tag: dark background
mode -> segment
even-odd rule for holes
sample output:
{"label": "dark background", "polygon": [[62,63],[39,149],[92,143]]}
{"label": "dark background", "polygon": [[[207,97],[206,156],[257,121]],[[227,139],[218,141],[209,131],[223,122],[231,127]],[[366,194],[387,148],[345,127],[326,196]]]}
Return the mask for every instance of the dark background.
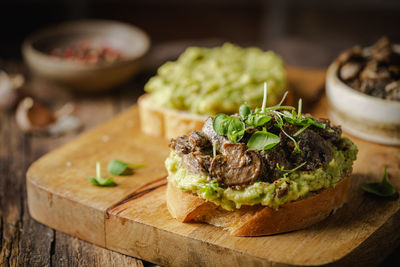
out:
{"label": "dark background", "polygon": [[143,28],[150,36],[154,46],[171,42],[180,42],[193,44],[216,45],[228,40],[244,46],[255,45],[265,49],[272,49],[282,55],[287,63],[303,66],[320,67],[327,66],[337,53],[356,44],[369,45],[386,33],[394,42],[400,42],[400,0],[357,0],[353,1],[315,0],[290,1],[286,0],[273,1],[249,0],[175,0],[171,1],[163,0],[68,0],[0,0],[0,59],[21,58],[20,46],[23,39],[34,30],[42,27],[67,20],[90,18],[112,19],[129,22]]}

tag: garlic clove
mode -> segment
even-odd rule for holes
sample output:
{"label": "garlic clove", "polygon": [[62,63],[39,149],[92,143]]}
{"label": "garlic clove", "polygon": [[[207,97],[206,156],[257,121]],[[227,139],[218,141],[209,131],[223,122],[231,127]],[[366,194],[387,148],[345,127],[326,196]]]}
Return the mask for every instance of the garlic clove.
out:
{"label": "garlic clove", "polygon": [[16,120],[19,127],[24,131],[44,130],[56,120],[50,110],[43,105],[29,97],[27,97],[20,102],[17,108],[16,116]]}

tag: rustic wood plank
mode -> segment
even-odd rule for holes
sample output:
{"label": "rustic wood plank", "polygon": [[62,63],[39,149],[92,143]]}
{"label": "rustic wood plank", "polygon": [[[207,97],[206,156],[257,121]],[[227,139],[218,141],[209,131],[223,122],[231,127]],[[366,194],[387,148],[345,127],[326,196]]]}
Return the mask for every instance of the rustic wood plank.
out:
{"label": "rustic wood plank", "polygon": [[143,262],[134,258],[117,253],[91,244],[57,231],[56,234],[56,241],[54,249],[54,255],[52,255],[52,261],[55,266],[65,267],[72,266],[80,266],[84,267],[89,266],[126,266],[143,267]]}
{"label": "rustic wood plank", "polygon": [[[211,266],[220,264],[229,260],[230,264],[246,263],[268,265],[274,263],[309,265],[333,263],[345,259],[349,253],[361,245],[376,232],[380,231],[385,222],[400,211],[400,200],[390,201],[377,201],[368,197],[358,188],[361,182],[381,179],[383,163],[388,161],[393,184],[400,189],[400,169],[398,165],[400,154],[399,148],[381,146],[354,139],[360,149],[359,159],[355,165],[352,186],[352,194],[350,202],[326,220],[305,230],[273,236],[254,238],[237,238],[218,228],[202,224],[182,224],[172,219],[165,206],[165,187],[160,187],[139,197],[120,202],[146,184],[165,175],[163,161],[168,151],[166,144],[159,139],[152,139],[141,134],[138,130],[136,109],[132,108],[108,123],[72,142],[60,150],[50,153],[36,163],[28,174],[28,182],[32,182],[33,188],[39,183],[49,191],[61,197],[80,202],[104,212],[108,209],[105,222],[105,230],[97,233],[105,236],[105,247],[165,265],[186,265],[191,258],[199,259],[214,259],[203,263]],[[92,170],[87,162],[93,161],[93,157],[104,162],[117,156],[134,158],[142,157],[149,166],[131,177],[118,177],[119,187],[107,188],[101,203],[97,195],[105,189],[94,188],[84,180]],[[67,169],[61,167],[66,158],[79,152],[79,156],[86,164],[73,165],[77,168]],[[94,140],[105,134],[109,136],[111,142],[97,144]],[[80,147],[91,147],[97,145],[97,153],[78,151]],[[35,209],[35,205],[41,206],[40,202],[32,202],[31,209]],[[62,183],[68,178],[73,185]],[[43,222],[51,226],[51,221],[47,220]],[[389,244],[379,244],[387,249]],[[67,227],[63,227],[62,231],[68,231]],[[112,204],[107,209],[107,202]],[[178,250],[180,257],[175,257]],[[122,125],[124,131],[119,130]],[[391,228],[394,236],[395,231]],[[36,217],[35,212],[31,214]]]}

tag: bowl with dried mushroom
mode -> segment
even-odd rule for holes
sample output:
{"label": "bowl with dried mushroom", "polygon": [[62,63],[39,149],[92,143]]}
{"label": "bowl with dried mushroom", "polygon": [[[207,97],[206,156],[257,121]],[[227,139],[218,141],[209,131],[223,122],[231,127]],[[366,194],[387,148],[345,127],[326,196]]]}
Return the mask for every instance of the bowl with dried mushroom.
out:
{"label": "bowl with dried mushroom", "polygon": [[400,45],[391,43],[387,37],[383,37],[370,47],[364,48],[357,46],[343,52],[337,58],[328,69],[326,81],[326,87],[329,104],[329,115],[333,122],[342,125],[343,130],[357,137],[370,141],[388,145],[400,145]]}

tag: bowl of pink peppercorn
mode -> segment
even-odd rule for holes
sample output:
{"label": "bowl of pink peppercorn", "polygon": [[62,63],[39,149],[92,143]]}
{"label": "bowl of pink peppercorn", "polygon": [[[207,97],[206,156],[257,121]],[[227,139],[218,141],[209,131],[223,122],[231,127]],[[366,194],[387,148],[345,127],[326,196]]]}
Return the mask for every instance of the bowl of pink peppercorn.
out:
{"label": "bowl of pink peppercorn", "polygon": [[62,84],[71,89],[88,92],[97,92],[109,90],[129,80],[137,73],[150,46],[150,39],[144,31],[132,25],[120,22],[101,20],[83,20],[60,24],[38,31],[27,37],[22,46],[23,55],[26,63],[34,75],[49,81]]}

